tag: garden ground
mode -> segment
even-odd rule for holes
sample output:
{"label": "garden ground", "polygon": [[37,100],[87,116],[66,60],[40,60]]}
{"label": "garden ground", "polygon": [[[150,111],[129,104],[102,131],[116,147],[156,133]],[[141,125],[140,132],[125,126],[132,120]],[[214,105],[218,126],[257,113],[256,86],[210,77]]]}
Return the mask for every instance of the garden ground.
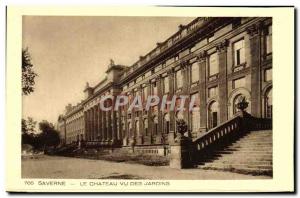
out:
{"label": "garden ground", "polygon": [[123,162],[116,162],[100,160],[52,156],[41,155],[37,156],[29,156],[22,158],[22,178],[38,178],[73,179],[171,179],[187,179],[191,180],[214,179],[272,179],[268,176],[256,176],[212,170],[194,169],[173,169],[168,166],[148,166],[140,164],[135,164]]}

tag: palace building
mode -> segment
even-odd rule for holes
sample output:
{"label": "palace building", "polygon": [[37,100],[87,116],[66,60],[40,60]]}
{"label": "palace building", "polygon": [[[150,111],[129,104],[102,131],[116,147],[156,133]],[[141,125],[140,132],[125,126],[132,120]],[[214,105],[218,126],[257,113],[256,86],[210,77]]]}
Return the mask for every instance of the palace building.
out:
{"label": "palace building", "polygon": [[[236,105],[244,97],[249,104],[246,111],[253,116],[259,118],[272,118],[272,18],[262,17],[198,17],[186,25],[180,25],[177,31],[165,41],[160,43],[151,51],[137,60],[132,66],[116,65],[112,59],[107,69],[105,79],[93,87],[87,83],[84,91],[86,98],[74,106],[68,105],[64,114],[60,115],[58,119],[58,126],[63,144],[68,144],[81,140],[85,141],[87,145],[98,147],[127,147],[133,143],[140,148],[158,148],[169,144],[170,138],[177,136],[176,119],[184,119],[188,126],[189,136],[194,140],[233,117],[237,111]],[[116,111],[102,111],[100,107],[100,99],[108,95],[116,96],[121,95],[127,95],[130,101],[134,96],[140,95],[144,99],[149,95],[156,95],[161,98],[165,95],[170,97],[180,95],[194,96],[198,99],[194,105],[198,107],[196,111],[171,111],[167,109],[161,110],[157,105],[148,110],[144,109],[128,111],[129,104]],[[106,105],[112,102],[107,100]]]}

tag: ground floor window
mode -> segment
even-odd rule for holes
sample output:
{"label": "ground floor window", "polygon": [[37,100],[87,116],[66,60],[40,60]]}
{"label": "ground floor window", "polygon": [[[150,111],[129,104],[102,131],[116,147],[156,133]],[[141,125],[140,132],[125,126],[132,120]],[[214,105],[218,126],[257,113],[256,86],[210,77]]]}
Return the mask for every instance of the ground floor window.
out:
{"label": "ground floor window", "polygon": [[200,126],[200,113],[199,109],[195,109],[197,110],[192,111],[192,120],[191,118],[192,124],[192,131],[194,132],[199,130]]}

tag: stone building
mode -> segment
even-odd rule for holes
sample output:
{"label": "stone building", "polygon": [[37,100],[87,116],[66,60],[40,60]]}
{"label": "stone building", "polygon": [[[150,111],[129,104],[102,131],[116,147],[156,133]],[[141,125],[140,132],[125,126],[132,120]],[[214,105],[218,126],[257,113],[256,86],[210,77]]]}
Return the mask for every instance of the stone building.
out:
{"label": "stone building", "polygon": [[[267,18],[209,17],[198,17],[186,25],[180,25],[178,31],[165,41],[157,44],[155,48],[147,54],[141,57],[131,66],[116,65],[112,60],[106,71],[106,78],[93,87],[87,83],[85,90],[86,97],[82,102],[74,107],[68,105],[66,113],[59,118],[59,126],[63,132],[67,144],[82,138],[87,141],[102,146],[112,146],[127,147],[133,143],[145,152],[160,152],[158,148],[169,144],[170,138],[176,137],[176,119],[182,118],[187,122],[190,136],[195,139],[211,129],[233,117],[236,112],[236,105],[243,95],[249,103],[247,112],[258,118],[272,118],[272,18]],[[99,100],[107,95],[129,95],[129,100],[139,94],[143,99],[150,95],[157,95],[161,98],[165,95],[169,96],[178,95],[197,96],[195,106],[200,107],[195,111],[191,112],[183,111],[169,111],[168,108],[162,111],[156,106],[147,111],[145,109],[128,111],[128,105],[117,111],[101,111]],[[106,100],[105,105],[110,105],[112,101]]]}

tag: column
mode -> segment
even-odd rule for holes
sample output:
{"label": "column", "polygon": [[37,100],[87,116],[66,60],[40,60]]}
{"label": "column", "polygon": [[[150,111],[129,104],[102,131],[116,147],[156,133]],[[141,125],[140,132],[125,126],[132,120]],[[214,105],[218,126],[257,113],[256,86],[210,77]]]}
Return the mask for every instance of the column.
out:
{"label": "column", "polygon": [[[139,117],[138,115],[139,121],[139,134],[137,138],[138,138],[137,142],[139,143],[137,144],[143,144],[144,142],[144,134],[143,119],[143,112],[142,110],[138,110],[139,112]],[[138,92],[139,96],[141,96],[142,99],[142,87],[140,87],[142,86],[138,87],[137,94]]]}
{"label": "column", "polygon": [[[135,109],[133,108],[131,112],[131,131],[127,131],[129,132],[129,142],[135,141]],[[133,103],[134,97],[134,92],[132,89],[131,94],[131,98],[132,98],[129,104],[131,104],[132,101]]]}
{"label": "column", "polygon": [[102,125],[103,131],[103,141],[107,141],[107,111],[102,111],[102,121],[103,127]]}
{"label": "column", "polygon": [[95,131],[95,127],[94,118],[95,117],[94,113],[94,109],[92,106],[91,111],[91,140],[94,141],[95,139],[94,135]]}
{"label": "column", "polygon": [[124,124],[125,130],[123,136],[123,145],[127,146],[128,144],[128,113],[127,109],[128,107],[128,103],[125,107],[124,105],[124,111],[122,111],[122,115],[124,116],[123,120],[124,118]]}
{"label": "column", "polygon": [[89,139],[88,138],[88,135],[87,137],[88,131],[88,126],[87,121],[88,123],[87,111],[85,111],[84,114],[84,126],[85,134],[84,132],[85,140]]}
{"label": "column", "polygon": [[120,142],[122,139],[123,138],[122,133],[122,121],[121,117],[122,119],[121,109],[119,108],[116,113],[117,113],[117,119],[118,127],[117,136],[117,140],[120,144]]}
{"label": "column", "polygon": [[[189,92],[188,93],[189,89],[189,82],[188,63],[187,61],[181,63],[181,69],[183,77],[183,84],[182,91],[182,95],[188,96]],[[185,119],[187,125],[189,126],[188,119],[188,101],[187,103],[188,97],[185,101],[185,106],[184,104],[185,110],[184,109],[183,113],[184,121]]]}
{"label": "column", "polygon": [[247,33],[249,34],[250,48],[250,65],[249,63],[251,70],[251,114],[255,117],[261,117],[262,115],[262,111],[260,99],[261,97],[261,91],[260,93],[261,87],[261,67],[260,63],[261,57],[261,50],[260,52],[261,46],[260,40],[261,30],[261,25],[259,24],[255,24],[247,28]]}
{"label": "column", "polygon": [[101,141],[103,137],[103,133],[102,122],[102,114],[100,106],[100,105],[101,104],[97,105],[98,113],[98,128],[99,132],[98,130],[99,136],[99,141]]}
{"label": "column", "polygon": [[116,111],[112,110],[111,113],[112,121],[111,119],[112,131],[112,142],[114,145],[117,141],[117,125],[116,127],[117,123],[116,116]]}
{"label": "column", "polygon": [[[160,106],[161,104],[161,100],[157,108],[158,110],[158,129],[156,137],[156,143],[158,144],[162,144],[162,134],[163,136],[162,132],[163,128],[162,126],[163,118],[162,111],[160,111],[161,106]],[[156,79],[156,83],[158,96],[160,99],[160,101],[162,97],[162,82],[164,82],[160,79],[162,79],[161,76],[158,76]]]}
{"label": "column", "polygon": [[[152,129],[153,131],[152,126],[153,121],[151,116],[152,114],[150,109],[148,112],[147,110],[148,129],[148,134],[149,135],[145,136],[144,141],[145,139],[145,144],[152,144],[153,140]],[[147,92],[148,97],[150,94],[151,96],[151,86],[150,82],[147,82],[146,86]]]}
{"label": "column", "polygon": [[204,52],[200,53],[199,57],[199,68],[200,72],[199,79],[199,95],[200,99],[199,103],[200,111],[200,132],[206,132],[207,129],[206,124],[207,117],[206,108],[206,102],[207,98],[206,93],[206,66],[207,54],[205,50]]}
{"label": "column", "polygon": [[88,139],[90,142],[91,138],[91,109],[89,109],[88,112]]}
{"label": "column", "polygon": [[[112,139],[112,114],[111,116],[112,112],[110,109],[108,112],[107,110],[107,137],[108,141],[111,141]],[[111,103],[107,104],[110,105],[111,105]]]}
{"label": "column", "polygon": [[[174,74],[173,69],[171,69],[166,73],[168,74],[169,84],[169,100],[172,100],[174,95],[175,95],[175,91],[174,78]],[[175,114],[174,109],[171,109],[170,113],[169,111],[170,117],[170,131],[176,132],[175,131],[176,124],[175,121]]]}
{"label": "column", "polygon": [[[176,109],[170,109],[169,113],[170,117],[170,129],[168,137],[168,142],[170,145],[170,142],[174,142],[175,138],[176,124],[175,112],[174,110]],[[173,69],[171,69],[167,71],[169,82],[169,100],[173,100],[173,98],[175,95],[175,89],[174,78],[175,80],[174,74],[175,76]]]}
{"label": "column", "polygon": [[228,92],[227,85],[227,52],[228,40],[225,40],[223,41],[217,45],[218,56],[219,58],[219,77],[218,75],[219,81],[219,103],[220,123],[227,121],[228,117],[227,111],[228,111],[227,105],[228,99],[227,95],[228,97],[227,90]]}

